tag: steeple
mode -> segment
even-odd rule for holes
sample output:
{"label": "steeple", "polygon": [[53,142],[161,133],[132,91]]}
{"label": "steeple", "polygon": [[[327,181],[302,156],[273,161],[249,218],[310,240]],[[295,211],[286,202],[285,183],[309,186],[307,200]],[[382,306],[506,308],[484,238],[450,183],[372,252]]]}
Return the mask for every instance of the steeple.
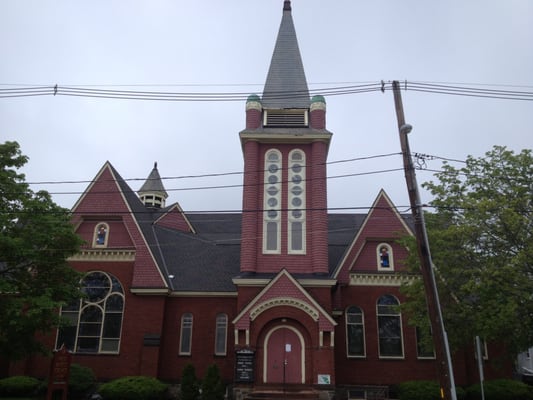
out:
{"label": "steeple", "polygon": [[291,12],[291,4],[289,0],[284,1],[282,18],[274,50],[261,101],[263,108],[268,109],[286,109],[309,108],[310,104],[309,93],[301,57]]}
{"label": "steeple", "polygon": [[139,190],[138,193],[142,202],[148,207],[159,208],[165,207],[165,201],[168,195],[164,187],[159,173],[157,167],[157,162],[155,162],[153,168],[145,182]]}

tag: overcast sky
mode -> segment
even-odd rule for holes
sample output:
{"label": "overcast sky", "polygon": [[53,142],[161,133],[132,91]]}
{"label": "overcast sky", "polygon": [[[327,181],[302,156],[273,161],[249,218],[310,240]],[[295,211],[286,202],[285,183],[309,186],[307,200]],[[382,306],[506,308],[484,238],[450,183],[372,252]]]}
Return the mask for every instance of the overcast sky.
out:
{"label": "overcast sky", "polygon": [[[407,80],[407,90],[402,93],[406,121],[414,127],[409,137],[412,152],[462,160],[468,155],[480,156],[497,144],[517,151],[533,147],[533,101],[495,99],[408,91],[410,82],[450,85],[461,83],[478,88],[533,92],[533,2],[529,0],[412,1],[386,0],[292,0],[292,12],[306,75],[311,89]],[[283,0],[155,0],[93,1],[0,0],[0,90],[27,86],[77,86],[98,89],[175,92],[262,93],[282,14]],[[157,160],[161,177],[172,177],[242,171],[243,159],[238,134],[245,126],[245,102],[178,102],[102,99],[58,95],[35,97],[0,98],[0,140],[16,140],[30,160],[24,170],[28,182],[90,181],[108,160],[125,179],[143,178],[129,182],[133,189],[139,188]],[[327,96],[327,128],[334,134],[329,153],[329,162],[400,152],[392,91]],[[403,166],[399,155],[351,162],[329,164],[328,176],[369,174],[328,180],[330,208],[369,207],[382,187],[403,212],[409,202],[403,172],[371,173]],[[177,190],[185,188],[242,184],[240,174],[211,178],[170,179],[163,181],[170,195],[167,204],[178,201],[185,211],[214,210],[238,210],[241,206],[241,187],[203,190]],[[32,187],[49,190],[58,204],[70,208],[88,184],[47,184]],[[429,171],[418,171],[418,183],[431,179]],[[441,160],[427,161],[428,168],[439,169]]]}

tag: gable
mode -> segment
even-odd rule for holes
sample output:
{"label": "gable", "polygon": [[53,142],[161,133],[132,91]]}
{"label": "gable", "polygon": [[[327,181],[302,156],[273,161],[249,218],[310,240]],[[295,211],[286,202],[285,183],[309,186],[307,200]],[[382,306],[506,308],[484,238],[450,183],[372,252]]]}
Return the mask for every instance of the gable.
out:
{"label": "gable", "polygon": [[194,233],[194,229],[188,219],[179,205],[180,204],[175,204],[160,217],[156,220],[154,224],[158,226],[176,230],[185,232],[189,232]]}
{"label": "gable", "polygon": [[137,214],[142,216],[146,215],[146,210],[134,193],[108,162],[102,168],[72,209],[72,223],[76,226],[76,230],[89,239],[87,247],[92,247],[93,234],[90,227],[95,227],[98,222],[105,222],[109,227],[109,238],[105,248],[99,248],[99,251],[112,251],[111,245],[128,246],[134,249],[135,255],[132,286],[145,289],[166,288],[167,284],[160,271],[150,245],[150,238],[146,238],[145,231],[149,233],[151,229],[141,229],[141,224],[148,224],[151,228],[151,222],[141,218],[141,223],[137,219]]}
{"label": "gable", "polygon": [[400,260],[406,256],[406,250],[396,243],[399,238],[405,235],[412,235],[412,231],[405,222],[404,218],[400,215],[390,199],[383,190],[381,190],[359,231],[345,253],[336,269],[335,276],[340,282],[349,283],[349,273],[354,270],[369,272],[378,272],[378,261],[377,247],[382,243],[389,245],[393,251],[395,260]]}
{"label": "gable", "polygon": [[284,269],[249,303],[233,321],[235,325],[236,329],[249,329],[249,324],[264,311],[279,306],[288,306],[297,308],[308,314],[319,325],[320,329],[329,331],[333,329],[337,324],[328,314],[290,274]]}

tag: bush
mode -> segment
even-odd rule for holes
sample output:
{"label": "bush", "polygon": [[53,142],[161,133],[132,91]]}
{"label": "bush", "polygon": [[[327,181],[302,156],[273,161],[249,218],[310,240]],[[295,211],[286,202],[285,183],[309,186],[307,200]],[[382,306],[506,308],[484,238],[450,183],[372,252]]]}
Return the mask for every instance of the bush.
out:
{"label": "bush", "polygon": [[193,365],[189,363],[190,364],[185,365],[182,375],[180,390],[180,395],[181,400],[197,400],[199,397],[199,386],[197,378],[195,373],[195,369]]}
{"label": "bush", "polygon": [[24,376],[14,376],[9,378],[0,379],[0,397],[30,397],[35,395],[41,386],[41,382],[35,378]]}
{"label": "bush", "polygon": [[168,385],[164,384],[155,378],[140,376],[131,376],[129,377],[120,378],[101,385],[98,391],[102,395],[105,400],[158,400],[163,398],[168,387]]}
{"label": "bush", "polygon": [[[441,400],[440,389],[440,385],[435,381],[409,381],[398,384],[397,388],[398,394],[400,400]],[[457,400],[462,400],[466,398],[466,392],[460,387],[456,387],[456,394]]]}
{"label": "bush", "polygon": [[[484,388],[485,400],[533,400],[533,388],[530,387],[522,382],[508,379],[501,379],[497,380],[489,381],[484,382]],[[467,388],[467,400],[481,400],[481,388],[478,383]]]}
{"label": "bush", "polygon": [[201,395],[202,400],[223,400],[225,396],[225,387],[222,381],[219,370],[216,364],[211,364],[208,368],[205,376],[202,382],[201,387],[202,390]]}
{"label": "bush", "polygon": [[96,378],[94,373],[91,368],[87,367],[77,364],[73,363],[70,368],[70,372],[68,386],[69,395],[74,398],[80,398],[85,397],[85,395],[95,387],[96,382]]}

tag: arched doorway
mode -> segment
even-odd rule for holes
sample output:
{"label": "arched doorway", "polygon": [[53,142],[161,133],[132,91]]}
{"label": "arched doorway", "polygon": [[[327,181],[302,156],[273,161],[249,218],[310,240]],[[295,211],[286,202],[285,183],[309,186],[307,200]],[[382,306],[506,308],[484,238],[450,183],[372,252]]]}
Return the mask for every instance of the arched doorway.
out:
{"label": "arched doorway", "polygon": [[305,383],[305,346],[304,339],[301,333],[294,327],[286,325],[279,325],[271,329],[265,336],[264,349],[264,358],[263,379],[264,383],[289,384],[301,384]]}

